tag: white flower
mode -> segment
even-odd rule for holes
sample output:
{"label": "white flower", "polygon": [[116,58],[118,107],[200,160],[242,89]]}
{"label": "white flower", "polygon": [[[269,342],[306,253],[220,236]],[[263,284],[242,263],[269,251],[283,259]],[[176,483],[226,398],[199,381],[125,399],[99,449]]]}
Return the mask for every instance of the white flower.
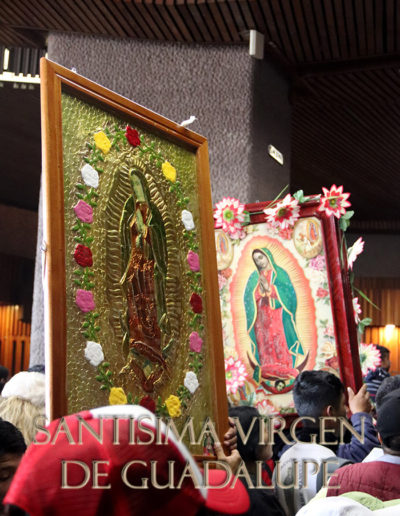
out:
{"label": "white flower", "polygon": [[359,317],[362,312],[360,304],[358,302],[358,297],[352,299],[353,304],[354,316],[356,324],[358,324],[360,321],[360,317]]}
{"label": "white flower", "polygon": [[361,236],[348,250],[347,252],[348,268],[351,269],[353,268],[353,264],[358,256],[359,255],[363,252],[365,242],[361,239],[363,238]]}
{"label": "white flower", "polygon": [[86,164],[82,167],[81,172],[82,178],[84,182],[86,185],[91,187],[97,189],[99,184],[99,177],[98,173],[91,165],[87,164]]}
{"label": "white flower", "polygon": [[85,357],[90,363],[92,365],[96,367],[104,360],[104,356],[102,348],[102,346],[98,343],[91,341],[87,341],[85,351],[84,349]]}
{"label": "white flower", "polygon": [[290,194],[287,194],[283,200],[277,203],[275,207],[271,208],[267,208],[263,211],[267,216],[267,222],[273,225],[282,229],[286,229],[292,227],[299,217],[299,208],[297,199],[292,198]]}
{"label": "white flower", "polygon": [[195,226],[191,212],[187,210],[183,210],[181,214],[181,220],[185,227],[185,229],[189,231],[194,229],[196,227]]}
{"label": "white flower", "polygon": [[365,377],[369,370],[375,371],[377,367],[379,367],[381,363],[381,356],[379,351],[374,344],[368,344],[360,343],[359,348],[359,354],[361,366],[362,373]]}
{"label": "white flower", "polygon": [[244,220],[244,216],[243,212],[246,205],[240,203],[238,199],[228,197],[224,197],[220,202],[216,204],[214,212],[215,223],[217,227],[222,227],[223,231],[229,234],[232,239],[243,239],[246,235],[242,228],[242,224]]}
{"label": "white flower", "polygon": [[186,374],[184,381],[184,385],[191,393],[192,394],[196,391],[199,386],[199,383],[197,377],[195,373],[189,370]]}

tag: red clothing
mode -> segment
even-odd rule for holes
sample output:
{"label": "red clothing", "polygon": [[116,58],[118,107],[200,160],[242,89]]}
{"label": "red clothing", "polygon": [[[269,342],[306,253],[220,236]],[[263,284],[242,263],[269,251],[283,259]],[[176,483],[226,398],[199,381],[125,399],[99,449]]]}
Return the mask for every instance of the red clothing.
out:
{"label": "red clothing", "polygon": [[257,316],[254,324],[254,328],[258,349],[262,372],[262,376],[266,378],[270,375],[278,377],[287,378],[291,376],[295,376],[293,368],[293,360],[288,348],[282,318],[282,307],[279,301],[275,286],[272,283],[272,275],[273,271],[271,269],[265,272],[262,272],[268,283],[270,290],[268,295],[263,292],[259,284],[255,291],[255,299],[257,307]]}
{"label": "red clothing", "polygon": [[[394,464],[382,461],[371,461],[373,462],[358,463],[342,467],[335,471],[334,475],[329,481],[327,496],[337,496],[347,492],[358,491],[366,493],[378,498],[382,501],[386,501],[400,498],[400,464]],[[337,488],[329,487],[330,486],[340,486]]]}

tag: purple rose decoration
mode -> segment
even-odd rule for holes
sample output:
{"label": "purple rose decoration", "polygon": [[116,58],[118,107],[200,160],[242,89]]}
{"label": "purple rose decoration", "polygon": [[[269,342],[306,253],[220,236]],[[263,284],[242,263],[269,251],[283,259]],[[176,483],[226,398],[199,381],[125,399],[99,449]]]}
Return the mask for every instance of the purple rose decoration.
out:
{"label": "purple rose decoration", "polygon": [[85,223],[92,223],[93,221],[93,208],[83,200],[79,200],[77,204],[75,205],[74,210],[76,215],[78,219]]}
{"label": "purple rose decoration", "polygon": [[187,258],[188,263],[191,270],[194,271],[199,271],[200,269],[199,257],[198,254],[190,250],[188,253]]}
{"label": "purple rose decoration", "polygon": [[75,300],[78,307],[82,312],[86,313],[94,310],[95,308],[95,304],[92,292],[81,289],[76,290],[76,300]]}
{"label": "purple rose decoration", "polygon": [[325,264],[325,258],[321,255],[319,255],[314,258],[310,260],[310,267],[316,270],[320,271],[325,270],[326,265]]}
{"label": "purple rose decoration", "polygon": [[202,348],[203,341],[202,339],[197,332],[196,333],[195,331],[190,334],[189,339],[191,352],[192,351],[200,353]]}

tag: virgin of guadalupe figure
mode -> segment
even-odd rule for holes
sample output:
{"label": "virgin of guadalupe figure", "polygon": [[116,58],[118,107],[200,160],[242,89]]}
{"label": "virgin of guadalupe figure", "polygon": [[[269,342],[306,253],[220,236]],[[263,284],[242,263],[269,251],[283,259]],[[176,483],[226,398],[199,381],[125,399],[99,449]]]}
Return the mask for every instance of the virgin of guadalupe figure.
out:
{"label": "virgin of guadalupe figure", "polygon": [[299,374],[299,370],[296,366],[302,359],[304,352],[297,332],[296,323],[297,296],[289,276],[283,268],[276,265],[271,251],[266,248],[252,250],[252,256],[256,269],[250,276],[245,287],[244,300],[247,323],[247,330],[251,340],[253,354],[259,362],[262,378],[271,380],[295,378]]}
{"label": "virgin of guadalupe figure", "polygon": [[165,290],[165,281],[167,265],[167,254],[165,242],[165,230],[161,214],[155,205],[151,202],[145,178],[140,172],[133,170],[130,175],[132,194],[125,203],[120,223],[120,233],[122,248],[122,260],[125,269],[120,282],[127,300],[126,322],[122,325],[126,328],[124,347],[129,357],[128,362],[121,372],[126,373],[132,370],[146,392],[151,392],[154,388],[154,384],[166,370],[165,355],[168,330],[168,318],[166,313]]}

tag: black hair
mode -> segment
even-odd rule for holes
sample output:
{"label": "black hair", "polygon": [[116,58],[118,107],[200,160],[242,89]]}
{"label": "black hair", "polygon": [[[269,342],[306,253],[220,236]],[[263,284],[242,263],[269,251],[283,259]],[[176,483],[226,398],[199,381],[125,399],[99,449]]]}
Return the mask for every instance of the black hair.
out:
{"label": "black hair", "polygon": [[6,381],[9,375],[9,369],[2,365],[0,365],[0,379],[5,379]]}
{"label": "black hair", "polygon": [[318,419],[322,414],[325,407],[329,405],[338,408],[344,388],[343,384],[337,376],[329,372],[317,370],[311,371],[304,371],[295,379],[293,390],[293,396],[295,405],[298,415],[302,417],[306,416]]}
{"label": "black hair", "polygon": [[400,435],[396,435],[396,436],[387,437],[386,439],[382,438],[383,445],[387,448],[391,450],[396,452],[400,452]]}
{"label": "black hair", "polygon": [[257,418],[253,425],[245,445],[243,442],[239,432],[237,436],[237,449],[244,462],[258,460],[257,451],[258,453],[258,447],[260,443],[260,426],[259,419],[262,417],[256,408],[248,406],[229,407],[229,416],[238,419],[246,437],[253,422]]}
{"label": "black hair", "polygon": [[45,366],[42,364],[36,364],[30,367],[29,367],[27,371],[30,372],[36,372],[45,374]]}
{"label": "black hair", "polygon": [[395,390],[400,388],[400,375],[395,375],[397,376],[392,376],[385,378],[379,387],[376,394],[375,401],[377,410],[378,412],[380,407],[384,401],[385,396]]}
{"label": "black hair", "polygon": [[390,350],[387,348],[381,345],[375,345],[379,352],[380,352],[381,360],[383,360],[387,358],[389,358],[390,354]]}
{"label": "black hair", "polygon": [[26,450],[26,445],[22,433],[14,425],[7,421],[0,419],[0,456],[10,454],[23,455]]}

